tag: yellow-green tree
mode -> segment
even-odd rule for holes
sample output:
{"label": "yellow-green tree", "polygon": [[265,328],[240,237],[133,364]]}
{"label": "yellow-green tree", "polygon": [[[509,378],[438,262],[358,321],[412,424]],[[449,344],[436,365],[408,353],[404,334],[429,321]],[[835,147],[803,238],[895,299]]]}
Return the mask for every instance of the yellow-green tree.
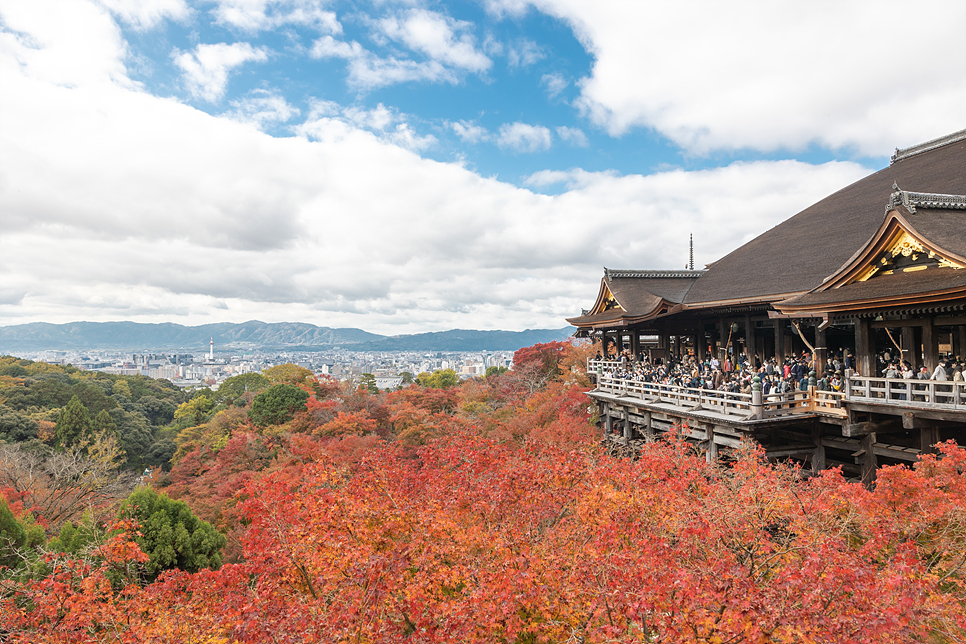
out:
{"label": "yellow-green tree", "polygon": [[215,405],[206,395],[200,395],[187,402],[181,404],[176,410],[174,414],[175,421],[182,424],[186,424],[201,425],[206,419],[208,414]]}
{"label": "yellow-green tree", "polygon": [[262,372],[269,380],[273,384],[281,384],[298,385],[307,383],[313,378],[313,374],[310,370],[291,363],[288,363],[264,369]]}

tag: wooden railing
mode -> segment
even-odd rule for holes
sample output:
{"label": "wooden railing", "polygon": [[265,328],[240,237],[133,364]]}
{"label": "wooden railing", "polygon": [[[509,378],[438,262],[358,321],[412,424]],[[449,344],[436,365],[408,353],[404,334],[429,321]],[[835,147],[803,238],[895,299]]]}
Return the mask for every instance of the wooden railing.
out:
{"label": "wooden railing", "polygon": [[797,390],[784,393],[763,395],[759,406],[754,403],[754,394],[734,393],[616,378],[610,374],[621,368],[621,362],[588,360],[588,368],[600,369],[597,386],[599,391],[646,401],[665,402],[681,407],[700,409],[736,416],[767,418],[793,414],[814,413],[828,416],[847,417],[846,404],[856,402],[926,409],[934,408],[966,411],[966,383],[961,382],[873,378],[853,376],[846,380],[844,391],[824,391],[813,387],[806,391]]}
{"label": "wooden railing", "polygon": [[966,383],[961,382],[908,379],[876,378],[853,376],[846,381],[846,399],[851,402],[862,402],[913,407],[966,410]]}
{"label": "wooden railing", "polygon": [[600,373],[605,374],[611,373],[623,367],[620,361],[608,360],[597,360],[590,358],[587,362],[587,373],[596,374]]}
{"label": "wooden railing", "polygon": [[598,379],[597,390],[623,397],[636,398],[649,403],[665,403],[695,411],[701,410],[736,416],[747,417],[753,413],[751,394],[716,391],[673,385],[645,382],[611,377],[604,375]]}

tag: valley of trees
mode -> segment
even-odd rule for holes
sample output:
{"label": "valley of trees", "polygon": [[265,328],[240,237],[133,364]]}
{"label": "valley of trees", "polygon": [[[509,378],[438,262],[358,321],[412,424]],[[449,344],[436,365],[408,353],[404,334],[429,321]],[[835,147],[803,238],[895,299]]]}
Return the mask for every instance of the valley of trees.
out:
{"label": "valley of trees", "polygon": [[556,341],[517,351],[512,368],[461,383],[450,373],[420,374],[393,393],[316,377],[293,364],[228,379],[215,391],[183,392],[163,381],[86,372],[0,357],[0,643],[441,642],[691,642],[697,644],[831,642],[965,642],[966,629],[966,450],[947,443],[912,468],[882,468],[873,491],[846,480],[835,469],[807,479],[791,464],[771,465],[750,445],[726,464],[710,464],[690,445],[674,436],[647,446],[637,460],[614,458],[601,451],[584,366],[590,348]]}

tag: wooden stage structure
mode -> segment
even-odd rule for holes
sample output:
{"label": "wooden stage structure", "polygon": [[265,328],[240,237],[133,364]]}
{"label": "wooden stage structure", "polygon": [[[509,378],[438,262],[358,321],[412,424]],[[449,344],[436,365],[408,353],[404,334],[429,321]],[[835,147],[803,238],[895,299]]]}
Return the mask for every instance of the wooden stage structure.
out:
{"label": "wooden stage structure", "polygon": [[871,481],[878,464],[913,462],[940,441],[950,439],[966,445],[966,391],[961,381],[928,380],[883,379],[882,355],[932,375],[938,366],[966,358],[966,136],[966,130],[896,152],[890,165],[809,207],[701,270],[660,270],[605,270],[594,306],[568,321],[578,329],[575,335],[600,343],[602,357],[626,351],[634,360],[647,354],[652,361],[688,355],[701,362],[715,358],[752,364],[810,354],[818,381],[833,354],[847,357],[843,391],[822,391],[815,387],[779,395],[740,394],[618,379],[619,364],[605,359],[587,366],[598,377],[597,386],[588,395],[598,404],[607,439],[616,448],[629,449],[675,427],[706,448],[709,458],[717,458],[750,439],[762,445],[770,459],[794,458],[815,471],[839,464],[847,474]]}
{"label": "wooden stage structure", "polygon": [[952,439],[966,445],[966,383],[876,378],[854,376],[848,379],[843,392],[823,391],[811,386],[808,390],[765,395],[758,390],[745,394],[636,381],[613,376],[621,363],[593,359],[588,365],[588,373],[597,374],[596,388],[587,394],[598,404],[603,437],[613,450],[633,452],[667,432],[676,432],[701,446],[710,462],[726,456],[728,451],[753,442],[763,447],[766,457],[773,460],[794,459],[813,472],[840,465],[845,475],[871,482],[879,465],[915,462],[922,453],[931,452],[936,442]]}

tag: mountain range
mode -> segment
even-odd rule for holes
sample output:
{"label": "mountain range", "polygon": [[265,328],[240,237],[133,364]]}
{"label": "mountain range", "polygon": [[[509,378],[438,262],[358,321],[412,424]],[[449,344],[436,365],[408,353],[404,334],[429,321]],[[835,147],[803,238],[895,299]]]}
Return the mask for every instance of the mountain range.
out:
{"label": "mountain range", "polygon": [[534,344],[566,339],[573,333],[572,328],[511,331],[452,330],[448,331],[394,336],[379,335],[354,328],[337,328],[321,327],[306,323],[267,323],[255,321],[187,326],[171,323],[150,324],[123,322],[75,322],[63,324],[33,323],[0,327],[0,353],[7,354],[23,351],[68,350],[123,350],[146,351],[156,350],[197,352],[207,350],[210,341],[214,340],[216,351],[228,348],[255,350],[278,350],[283,349],[324,350],[338,347],[347,350],[370,351],[511,351]]}

